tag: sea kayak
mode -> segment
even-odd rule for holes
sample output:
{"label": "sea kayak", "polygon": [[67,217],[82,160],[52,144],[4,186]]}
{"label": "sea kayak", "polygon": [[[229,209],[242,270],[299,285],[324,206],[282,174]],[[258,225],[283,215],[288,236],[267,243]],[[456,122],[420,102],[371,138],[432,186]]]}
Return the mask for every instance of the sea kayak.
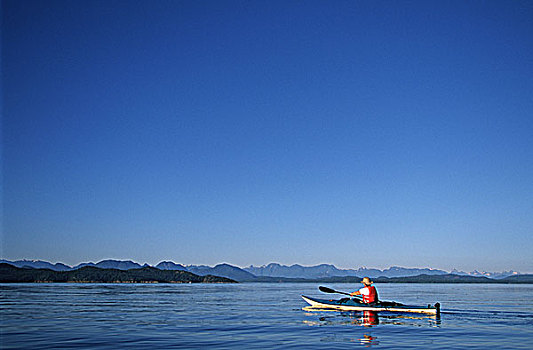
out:
{"label": "sea kayak", "polygon": [[307,311],[326,310],[349,311],[357,311],[392,312],[413,313],[417,313],[433,315],[440,315],[440,304],[429,305],[426,307],[405,305],[392,302],[385,302],[370,306],[369,304],[365,304],[356,300],[348,298],[337,300],[318,299],[302,295],[302,298],[311,305],[303,309]]}

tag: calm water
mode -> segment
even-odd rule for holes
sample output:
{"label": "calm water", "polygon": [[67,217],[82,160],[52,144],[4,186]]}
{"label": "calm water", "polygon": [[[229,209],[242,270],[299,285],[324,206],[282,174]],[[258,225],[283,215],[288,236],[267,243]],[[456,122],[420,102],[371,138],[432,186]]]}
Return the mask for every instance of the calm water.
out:
{"label": "calm water", "polygon": [[[439,321],[433,317],[381,314],[378,320],[367,320],[360,313],[308,312],[301,310],[306,305],[299,295],[320,296],[336,296],[319,292],[316,284],[149,284],[0,284],[1,340],[2,349],[66,349],[75,348],[98,349],[193,349],[197,348],[232,349],[280,349],[291,348],[314,349],[344,349],[364,347],[414,349],[463,348],[486,349],[533,349],[533,285],[393,284],[376,284],[382,299],[422,305],[439,301],[444,309]],[[358,285],[329,284],[328,287],[343,291],[353,291]]]}

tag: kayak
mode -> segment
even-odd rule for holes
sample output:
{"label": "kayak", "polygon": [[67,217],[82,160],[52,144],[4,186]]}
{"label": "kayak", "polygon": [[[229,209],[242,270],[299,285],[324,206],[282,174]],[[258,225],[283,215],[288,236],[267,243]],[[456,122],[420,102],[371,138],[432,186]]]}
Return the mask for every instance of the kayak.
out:
{"label": "kayak", "polygon": [[366,304],[350,298],[345,298],[337,300],[318,299],[302,295],[302,298],[311,305],[303,309],[307,311],[327,310],[346,311],[363,311],[386,312],[418,313],[425,314],[440,316],[440,304],[438,303],[431,305],[427,305],[427,307],[405,305],[393,302],[379,302],[374,305]]}

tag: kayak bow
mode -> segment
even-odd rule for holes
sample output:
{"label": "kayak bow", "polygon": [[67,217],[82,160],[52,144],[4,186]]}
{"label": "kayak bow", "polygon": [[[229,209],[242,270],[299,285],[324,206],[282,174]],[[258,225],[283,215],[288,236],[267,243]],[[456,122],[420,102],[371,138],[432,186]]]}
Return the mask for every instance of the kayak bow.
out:
{"label": "kayak bow", "polygon": [[302,297],[310,306],[303,309],[307,311],[326,310],[349,311],[373,311],[377,312],[384,311],[389,312],[418,313],[440,316],[440,304],[438,303],[432,306],[428,305],[427,307],[404,305],[397,305],[391,306],[378,304],[373,306],[359,302],[356,300],[346,298],[339,300],[334,300],[318,299],[302,295]]}

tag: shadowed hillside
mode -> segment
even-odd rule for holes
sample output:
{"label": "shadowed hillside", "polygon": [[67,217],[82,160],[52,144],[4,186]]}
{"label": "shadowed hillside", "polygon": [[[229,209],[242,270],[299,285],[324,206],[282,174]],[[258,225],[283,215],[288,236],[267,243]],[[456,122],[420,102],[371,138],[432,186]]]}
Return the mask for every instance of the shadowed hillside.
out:
{"label": "shadowed hillside", "polygon": [[18,268],[8,264],[2,263],[0,266],[0,283],[7,283],[66,282],[93,283],[236,283],[236,281],[227,278],[209,275],[203,276],[199,276],[189,272],[176,270],[161,270],[151,267],[146,267],[135,269],[126,270],[110,269],[105,269],[89,266],[70,271],[55,271],[47,269]]}

